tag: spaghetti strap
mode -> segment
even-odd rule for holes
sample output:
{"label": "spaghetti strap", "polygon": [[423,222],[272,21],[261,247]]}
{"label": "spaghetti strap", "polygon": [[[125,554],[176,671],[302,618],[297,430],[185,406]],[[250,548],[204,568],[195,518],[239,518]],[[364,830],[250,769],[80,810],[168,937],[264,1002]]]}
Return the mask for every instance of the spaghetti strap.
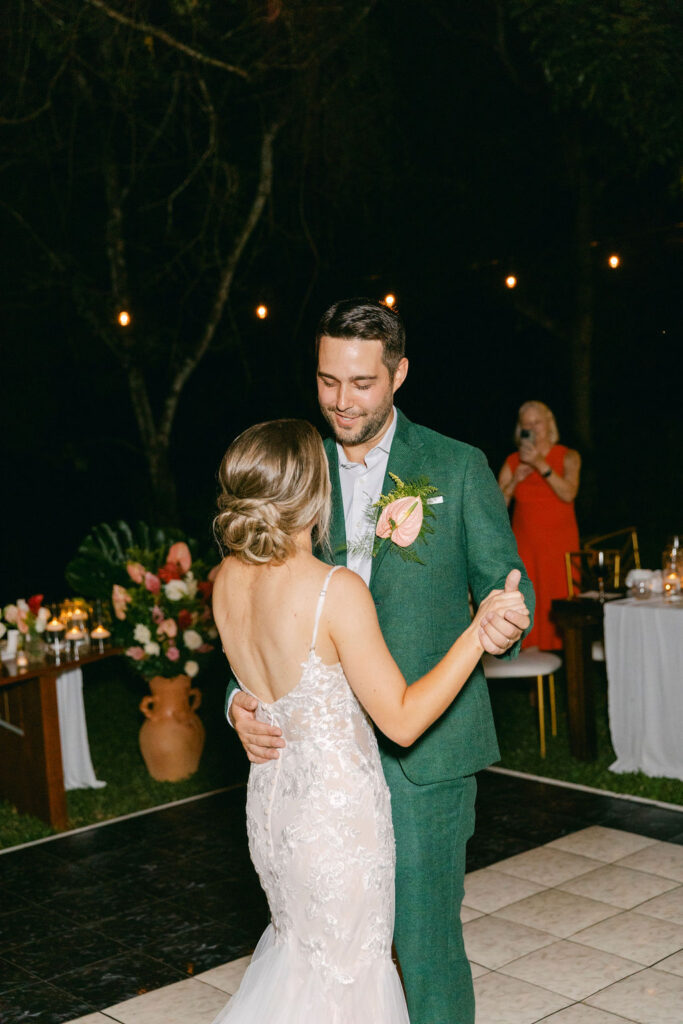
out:
{"label": "spaghetti strap", "polygon": [[330,579],[333,574],[340,566],[336,565],[331,568],[326,577],[321,591],[319,597],[316,610],[313,633],[309,651],[313,652],[315,649],[320,618]]}

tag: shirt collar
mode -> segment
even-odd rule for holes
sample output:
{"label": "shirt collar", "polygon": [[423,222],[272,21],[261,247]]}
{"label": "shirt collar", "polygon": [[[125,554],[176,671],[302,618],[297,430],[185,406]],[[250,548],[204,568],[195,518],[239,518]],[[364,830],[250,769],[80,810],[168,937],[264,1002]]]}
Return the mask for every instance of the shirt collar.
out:
{"label": "shirt collar", "polygon": [[[389,454],[396,430],[398,417],[396,407],[392,407],[393,418],[389,427],[376,446],[371,449],[367,454],[365,460],[365,467],[369,466],[377,461],[381,456]],[[340,469],[348,470],[363,467],[363,463],[358,463],[348,460],[343,447],[338,441],[336,444]]]}

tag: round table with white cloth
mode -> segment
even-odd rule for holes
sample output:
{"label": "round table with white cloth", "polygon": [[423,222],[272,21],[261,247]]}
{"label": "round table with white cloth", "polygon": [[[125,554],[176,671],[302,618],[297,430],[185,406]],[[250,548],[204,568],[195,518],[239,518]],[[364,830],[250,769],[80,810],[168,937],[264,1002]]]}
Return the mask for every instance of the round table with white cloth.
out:
{"label": "round table with white cloth", "polygon": [[64,782],[65,790],[106,787],[106,782],[98,780],[95,775],[90,753],[83,697],[83,671],[79,668],[63,673],[57,677],[56,684]]}
{"label": "round table with white cloth", "polygon": [[671,601],[654,596],[646,600],[630,598],[605,604],[604,627],[610,732],[617,759],[609,768],[618,773],[641,771],[650,776],[662,776],[683,780],[683,601]]}

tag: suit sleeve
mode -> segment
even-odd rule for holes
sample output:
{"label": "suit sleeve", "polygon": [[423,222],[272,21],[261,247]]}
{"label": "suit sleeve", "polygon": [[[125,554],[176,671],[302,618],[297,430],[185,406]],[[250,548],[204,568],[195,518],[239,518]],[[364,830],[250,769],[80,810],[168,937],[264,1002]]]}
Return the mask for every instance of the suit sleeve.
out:
{"label": "suit sleeve", "polygon": [[[522,573],[520,587],[531,615],[532,625],[535,602],[533,587],[519,556],[506,505],[500,489],[483,453],[477,449],[472,449],[465,472],[463,502],[463,510],[467,551],[468,582],[476,605],[493,589],[502,589],[509,571],[517,567]],[[521,645],[519,641],[503,657],[516,657]]]}
{"label": "suit sleeve", "polygon": [[229,711],[233,696],[240,688],[234,677],[231,677],[226,690],[224,710],[226,719],[231,727],[233,727],[229,717]]}

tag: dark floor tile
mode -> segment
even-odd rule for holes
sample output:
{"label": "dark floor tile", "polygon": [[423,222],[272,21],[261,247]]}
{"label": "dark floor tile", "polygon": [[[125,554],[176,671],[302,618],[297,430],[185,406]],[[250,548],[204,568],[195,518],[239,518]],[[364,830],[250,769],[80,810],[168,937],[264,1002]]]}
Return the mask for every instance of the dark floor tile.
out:
{"label": "dark floor tile", "polygon": [[140,949],[153,942],[203,923],[205,918],[191,908],[180,908],[167,901],[155,901],[98,922],[97,931],[120,942],[130,949]]}
{"label": "dark floor tile", "polygon": [[4,1024],[60,1024],[95,1011],[95,1005],[85,998],[76,996],[48,983],[38,983],[32,985],[22,986],[0,995],[0,1021]]}
{"label": "dark floor tile", "polygon": [[223,920],[226,914],[232,911],[242,914],[249,911],[258,914],[267,910],[267,900],[253,872],[251,877],[243,878],[237,883],[221,880],[211,883],[201,889],[180,891],[167,902],[182,912],[193,911],[218,921]]}
{"label": "dark floor tile", "polygon": [[27,910],[21,909],[5,915],[0,915],[0,955],[4,955],[7,950],[12,949],[38,938],[50,938],[56,941],[73,929],[73,923],[57,914],[49,912],[41,908],[33,906]]}
{"label": "dark floor tile", "polygon": [[43,898],[50,898],[65,893],[76,893],[82,887],[95,884],[105,877],[101,872],[92,871],[78,864],[70,864],[52,857],[50,862],[40,864],[35,867],[17,865],[14,877],[1,883],[4,888],[9,888],[16,895],[32,900],[39,896]]}
{"label": "dark floor tile", "polygon": [[146,946],[142,952],[190,976],[248,954],[252,952],[268,922],[267,916],[245,915],[228,914],[223,922],[210,921]]}
{"label": "dark floor tile", "polygon": [[17,966],[31,972],[42,980],[51,980],[64,973],[92,963],[114,957],[125,951],[120,943],[111,938],[89,928],[84,927],[75,929],[62,937],[56,942],[52,939],[39,939],[5,952],[5,959]]}
{"label": "dark floor tile", "polygon": [[34,983],[38,980],[36,976],[12,963],[5,959],[0,958],[0,994],[8,991],[13,988],[23,985]]}
{"label": "dark floor tile", "polygon": [[58,985],[77,999],[88,1000],[93,1006],[102,1008],[175,982],[185,977],[184,973],[139,952],[130,952],[59,975]]}
{"label": "dark floor tile", "polygon": [[30,905],[30,901],[20,895],[8,887],[0,887],[0,915],[19,909],[27,909]]}
{"label": "dark floor tile", "polygon": [[111,881],[80,889],[75,900],[72,894],[65,894],[46,900],[41,900],[41,905],[51,912],[59,913],[77,924],[89,925],[102,919],[114,916],[124,909],[133,910],[150,902],[150,893],[136,880],[131,882]]}

